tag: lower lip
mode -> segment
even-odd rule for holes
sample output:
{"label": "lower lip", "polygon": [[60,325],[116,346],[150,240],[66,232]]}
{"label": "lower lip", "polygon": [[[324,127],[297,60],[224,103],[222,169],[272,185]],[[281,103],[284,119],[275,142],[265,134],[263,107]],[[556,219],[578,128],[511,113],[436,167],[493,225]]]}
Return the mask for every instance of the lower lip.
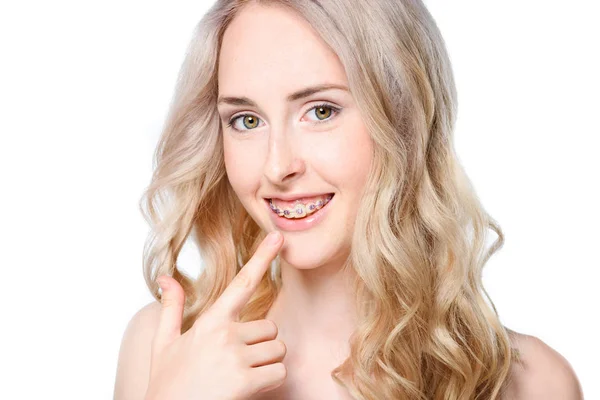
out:
{"label": "lower lip", "polygon": [[334,201],[335,196],[333,196],[330,201],[317,211],[309,216],[298,219],[295,218],[291,219],[279,216],[270,209],[270,201],[265,199],[267,207],[273,221],[278,228],[284,231],[300,231],[312,228],[326,217],[329,209],[329,205]]}

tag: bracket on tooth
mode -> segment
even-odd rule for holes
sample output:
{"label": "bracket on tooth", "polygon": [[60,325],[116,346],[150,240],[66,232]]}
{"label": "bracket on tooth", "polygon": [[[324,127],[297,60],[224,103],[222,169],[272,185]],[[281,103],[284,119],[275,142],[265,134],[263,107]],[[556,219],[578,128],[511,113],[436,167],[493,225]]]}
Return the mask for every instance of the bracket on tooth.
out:
{"label": "bracket on tooth", "polygon": [[280,209],[270,201],[270,209],[278,215],[290,219],[297,218],[301,218],[305,216],[313,213],[317,210],[321,208],[329,202],[333,196],[329,195],[325,200],[319,200],[315,203],[310,203],[307,205],[300,203],[297,199],[297,204],[291,209]]}

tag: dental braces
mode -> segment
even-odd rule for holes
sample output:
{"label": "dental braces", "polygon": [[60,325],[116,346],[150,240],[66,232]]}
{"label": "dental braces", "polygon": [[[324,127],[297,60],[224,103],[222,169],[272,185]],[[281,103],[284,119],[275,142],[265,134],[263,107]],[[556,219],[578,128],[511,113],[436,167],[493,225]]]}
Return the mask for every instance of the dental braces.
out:
{"label": "dental braces", "polygon": [[279,216],[282,216],[288,218],[293,218],[302,217],[307,214],[307,208],[312,213],[326,205],[331,199],[334,195],[330,195],[324,200],[319,200],[315,203],[309,203],[308,206],[301,203],[300,204],[300,200],[296,200],[297,204],[295,205],[293,209],[282,209],[278,208],[274,203],[273,205],[272,199],[269,201],[271,210]]}

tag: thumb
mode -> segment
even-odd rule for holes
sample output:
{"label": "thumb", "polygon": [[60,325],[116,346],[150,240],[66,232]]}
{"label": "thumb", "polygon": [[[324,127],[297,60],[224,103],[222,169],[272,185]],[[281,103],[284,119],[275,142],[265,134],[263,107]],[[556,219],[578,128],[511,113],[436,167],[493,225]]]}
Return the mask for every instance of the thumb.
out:
{"label": "thumb", "polygon": [[181,335],[181,330],[184,306],[185,296],[183,289],[177,281],[168,275],[162,275],[157,280],[162,290],[161,303],[162,303],[158,327],[154,339],[155,346],[159,349],[163,348]]}

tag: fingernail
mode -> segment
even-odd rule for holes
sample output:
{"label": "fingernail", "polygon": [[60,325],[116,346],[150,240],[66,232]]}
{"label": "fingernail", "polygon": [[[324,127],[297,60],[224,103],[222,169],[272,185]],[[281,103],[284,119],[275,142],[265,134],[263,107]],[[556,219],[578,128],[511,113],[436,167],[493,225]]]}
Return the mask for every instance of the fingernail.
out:
{"label": "fingernail", "polygon": [[268,235],[268,239],[267,240],[269,244],[276,244],[279,242],[280,238],[281,235],[279,231],[273,231]]}

